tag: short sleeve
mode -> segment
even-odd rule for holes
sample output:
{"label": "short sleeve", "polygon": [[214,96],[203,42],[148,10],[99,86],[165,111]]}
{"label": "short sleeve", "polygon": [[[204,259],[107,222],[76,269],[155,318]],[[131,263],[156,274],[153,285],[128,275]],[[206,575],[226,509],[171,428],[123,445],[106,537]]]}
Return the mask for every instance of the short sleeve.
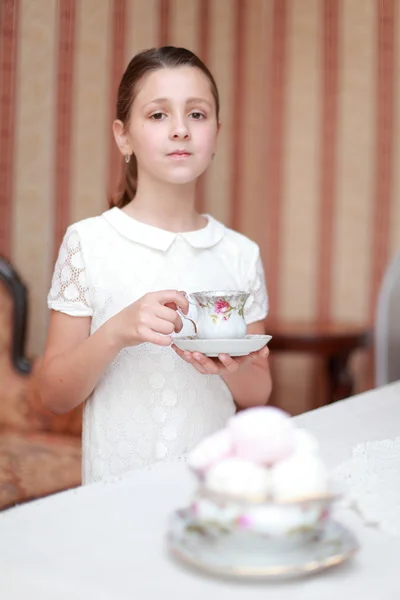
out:
{"label": "short sleeve", "polygon": [[55,266],[50,290],[47,301],[50,309],[74,316],[80,317],[93,315],[93,310],[90,298],[86,267],[83,256],[81,241],[78,231],[71,225],[67,230],[61,245]]}
{"label": "short sleeve", "polygon": [[250,296],[246,303],[244,313],[246,323],[249,324],[266,319],[268,312],[268,298],[265,281],[264,271],[262,261],[258,250],[257,255],[249,274],[250,275],[247,289],[250,291]]}

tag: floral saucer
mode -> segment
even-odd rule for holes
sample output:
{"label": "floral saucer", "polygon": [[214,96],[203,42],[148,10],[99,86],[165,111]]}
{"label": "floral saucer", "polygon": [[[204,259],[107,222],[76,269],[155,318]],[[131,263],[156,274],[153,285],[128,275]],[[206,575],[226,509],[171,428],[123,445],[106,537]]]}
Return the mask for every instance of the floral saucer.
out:
{"label": "floral saucer", "polygon": [[269,335],[248,335],[239,339],[201,339],[194,337],[174,337],[174,344],[183,351],[198,352],[210,357],[216,357],[220,354],[227,354],[230,356],[244,356],[257,351],[264,347],[273,337]]}
{"label": "floral saucer", "polygon": [[293,547],[283,548],[278,552],[274,546],[269,549],[266,544],[260,552],[247,553],[240,544],[225,544],[223,553],[213,535],[192,518],[188,510],[179,510],[173,515],[168,535],[168,546],[171,554],[188,565],[213,575],[250,580],[263,580],[286,579],[304,576],[321,571],[339,564],[351,558],[358,551],[358,543],[354,535],[347,528],[330,519],[323,528],[317,531],[315,537],[306,544]]}

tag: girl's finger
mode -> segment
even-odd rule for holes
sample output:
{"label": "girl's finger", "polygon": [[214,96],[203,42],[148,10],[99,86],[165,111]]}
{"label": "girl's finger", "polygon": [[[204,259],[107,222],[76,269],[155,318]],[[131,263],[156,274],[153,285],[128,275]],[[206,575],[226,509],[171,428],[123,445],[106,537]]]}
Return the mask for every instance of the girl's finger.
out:
{"label": "girl's finger", "polygon": [[175,351],[183,360],[184,358],[184,352],[180,349],[173,343],[171,345],[171,349]]}
{"label": "girl's finger", "polygon": [[161,346],[170,346],[172,339],[169,335],[162,335],[143,325],[139,333],[141,337],[142,342],[152,343]]}
{"label": "girl's finger", "polygon": [[256,352],[251,353],[250,356],[253,359],[259,358],[263,359],[267,358],[270,352],[268,347],[265,347],[260,350]]}
{"label": "girl's finger", "polygon": [[180,349],[174,344],[172,344],[171,347],[185,362],[190,363],[192,362],[191,352],[183,351]]}
{"label": "girl's finger", "polygon": [[204,375],[207,374],[208,374],[206,370],[201,364],[200,362],[194,359],[193,359],[191,363],[194,368],[200,373]]}
{"label": "girl's finger", "polygon": [[221,362],[228,371],[232,373],[237,372],[240,366],[240,362],[226,354],[220,354],[219,357],[220,362]]}
{"label": "girl's finger", "polygon": [[156,333],[167,335],[171,335],[175,330],[175,325],[171,322],[158,317],[153,315],[151,319],[150,318],[148,324],[149,329],[153,330]]}
{"label": "girl's finger", "polygon": [[202,374],[207,374],[206,370],[204,368],[199,361],[195,360],[191,352],[184,352],[178,348],[175,344],[172,344],[171,348],[184,360],[189,363],[193,365],[193,367],[197,369],[196,370]]}
{"label": "girl's finger", "polygon": [[189,307],[189,303],[187,299],[184,294],[176,290],[165,290],[161,291],[152,293],[161,304],[174,304],[180,308],[185,315],[188,311]]}
{"label": "girl's finger", "polygon": [[269,355],[270,351],[268,347],[269,346],[266,346],[259,351],[259,355],[263,358],[265,358]]}
{"label": "girl's finger", "polygon": [[194,359],[200,363],[200,364],[205,370],[208,374],[219,374],[220,372],[220,366],[208,357],[201,353],[195,352],[193,355]]}
{"label": "girl's finger", "polygon": [[182,328],[182,322],[181,318],[177,312],[171,308],[163,305],[158,305],[155,310],[155,315],[159,318],[171,323],[174,325],[174,331],[179,332]]}

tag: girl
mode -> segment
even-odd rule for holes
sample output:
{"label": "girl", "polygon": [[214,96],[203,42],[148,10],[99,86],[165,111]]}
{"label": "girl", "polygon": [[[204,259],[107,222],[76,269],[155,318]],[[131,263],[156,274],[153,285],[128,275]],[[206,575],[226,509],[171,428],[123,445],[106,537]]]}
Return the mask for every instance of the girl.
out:
{"label": "girl", "polygon": [[41,370],[41,396],[46,406],[57,413],[67,412],[85,401],[83,424],[83,482],[91,482],[120,474],[136,467],[183,455],[207,435],[222,427],[236,409],[266,403],[272,389],[266,347],[251,357],[235,359],[222,354],[217,361],[198,353],[182,352],[172,344],[174,333],[192,334],[190,321],[180,318],[177,309],[187,314],[189,305],[185,296],[177,290],[242,289],[251,292],[245,314],[249,333],[264,333],[263,321],[267,313],[267,299],[259,250],[256,244],[213,219],[195,212],[195,188],[197,179],[206,169],[214,156],[219,129],[219,98],[215,81],[206,66],[191,52],[183,48],[163,47],[142,52],[132,59],[123,76],[118,90],[117,118],[113,125],[115,140],[126,161],[125,187],[105,214],[76,223],[67,229],[58,257],[48,298],[51,315],[47,344]]}

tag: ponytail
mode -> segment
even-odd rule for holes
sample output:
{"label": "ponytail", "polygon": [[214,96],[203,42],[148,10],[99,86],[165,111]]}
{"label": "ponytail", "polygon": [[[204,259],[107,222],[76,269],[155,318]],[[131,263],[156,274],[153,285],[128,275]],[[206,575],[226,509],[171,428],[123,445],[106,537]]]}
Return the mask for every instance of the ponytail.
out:
{"label": "ponytail", "polygon": [[119,179],[115,193],[109,195],[109,204],[110,208],[117,207],[122,208],[128,204],[135,197],[137,189],[137,181],[138,177],[137,168],[137,161],[135,155],[131,154],[130,162],[126,163],[124,158],[121,159],[120,172]]}

